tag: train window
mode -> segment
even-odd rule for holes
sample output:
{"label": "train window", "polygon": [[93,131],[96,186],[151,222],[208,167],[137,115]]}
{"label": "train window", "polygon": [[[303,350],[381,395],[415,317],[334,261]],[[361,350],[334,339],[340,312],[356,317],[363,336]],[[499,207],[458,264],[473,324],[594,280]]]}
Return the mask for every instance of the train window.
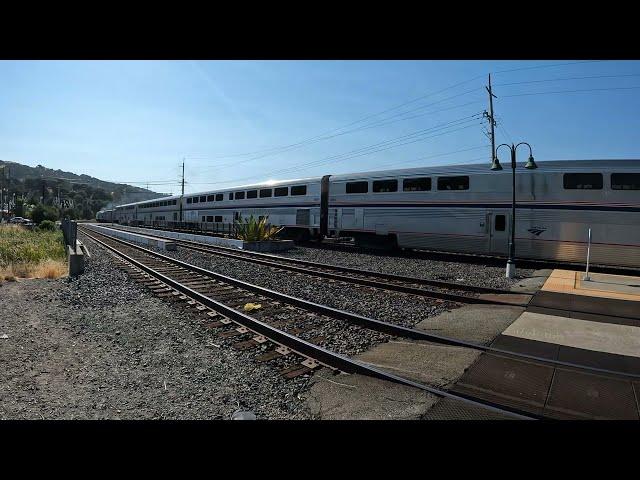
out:
{"label": "train window", "polygon": [[222,216],[215,216],[215,222],[222,222]]}
{"label": "train window", "polygon": [[271,197],[272,195],[272,189],[261,189],[260,192],[260,198]]}
{"label": "train window", "polygon": [[247,192],[247,198],[257,198],[257,190],[250,190],[248,191]]}
{"label": "train window", "polygon": [[219,193],[221,194],[216,194],[215,197],[215,201],[222,201],[223,199],[223,194]]}
{"label": "train window", "polygon": [[372,189],[374,193],[391,192],[397,192],[398,188],[398,181],[394,179],[395,180],[383,180],[373,181]]}
{"label": "train window", "polygon": [[195,205],[195,203],[199,203],[199,197],[193,197],[192,201]]}
{"label": "train window", "polygon": [[601,173],[565,173],[563,176],[564,189],[603,189],[603,177]]}
{"label": "train window", "polygon": [[234,193],[230,192],[228,198],[229,200],[233,200],[233,194]]}
{"label": "train window", "polygon": [[207,197],[205,196],[200,196],[200,201],[201,203],[205,203],[207,201]]}
{"label": "train window", "polygon": [[307,191],[307,186],[305,185],[301,185],[303,186],[292,186],[291,189],[291,194],[292,196],[297,195],[306,195]]}
{"label": "train window", "polygon": [[213,202],[215,199],[215,195],[211,195],[207,196],[207,202]]}
{"label": "train window", "polygon": [[640,173],[611,173],[611,188],[614,190],[640,190]]}
{"label": "train window", "polygon": [[286,196],[288,195],[288,187],[278,187],[274,189],[274,195],[275,197]]}
{"label": "train window", "polygon": [[177,199],[174,199],[172,204],[175,205],[177,205]]}
{"label": "train window", "polygon": [[403,191],[407,192],[408,191],[431,191],[431,177],[421,177],[419,178],[409,178],[403,180]]}
{"label": "train window", "polygon": [[188,197],[190,198],[187,198],[187,204],[191,204],[192,202],[192,198]]}
{"label": "train window", "polygon": [[240,199],[244,199],[245,197],[245,192],[243,191],[239,191],[241,192],[235,192],[235,198],[236,200]]}
{"label": "train window", "polygon": [[505,231],[506,222],[506,218],[505,215],[496,215],[495,218],[495,231]]}
{"label": "train window", "polygon": [[361,193],[367,193],[368,191],[368,182],[366,181],[362,181],[358,182],[350,182],[346,183],[346,193],[348,194]]}
{"label": "train window", "polygon": [[452,177],[438,177],[438,190],[469,190],[469,176],[454,176]]}
{"label": "train window", "polygon": [[207,217],[206,221],[209,222],[213,222],[213,216],[207,216]]}

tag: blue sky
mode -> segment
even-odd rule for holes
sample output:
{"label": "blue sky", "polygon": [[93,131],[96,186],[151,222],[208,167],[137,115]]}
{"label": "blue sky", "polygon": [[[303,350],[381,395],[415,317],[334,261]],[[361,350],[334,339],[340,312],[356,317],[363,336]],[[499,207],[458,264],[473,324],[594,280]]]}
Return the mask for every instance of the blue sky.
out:
{"label": "blue sky", "polygon": [[[88,174],[109,181],[148,182],[155,191],[179,193],[179,164],[186,158],[187,193],[271,179],[291,178],[374,169],[489,161],[490,151],[480,115],[489,106],[484,86],[491,71],[494,87],[498,142],[527,141],[533,146],[536,159],[640,158],[640,146],[636,138],[640,129],[640,87],[640,72],[640,61],[574,62],[570,61],[542,61],[0,61],[0,159]],[[598,91],[514,96],[519,94],[594,89]],[[285,148],[279,148],[324,135],[334,137]]]}

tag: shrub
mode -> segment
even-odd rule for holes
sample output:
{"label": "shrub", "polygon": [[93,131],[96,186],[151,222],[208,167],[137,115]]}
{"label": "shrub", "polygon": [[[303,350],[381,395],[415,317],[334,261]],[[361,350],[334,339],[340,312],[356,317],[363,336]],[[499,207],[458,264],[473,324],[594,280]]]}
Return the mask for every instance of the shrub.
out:
{"label": "shrub", "polygon": [[38,228],[41,230],[51,231],[55,231],[56,227],[54,222],[50,220],[43,220],[40,224]]}
{"label": "shrub", "polygon": [[262,241],[274,239],[276,235],[282,231],[284,227],[279,227],[268,225],[268,215],[258,220],[252,215],[247,219],[243,219],[240,217],[236,222],[236,234],[237,238],[247,241]]}
{"label": "shrub", "polygon": [[55,207],[45,206],[40,204],[33,209],[31,213],[34,223],[39,224],[44,220],[54,221],[58,219],[58,211]]}

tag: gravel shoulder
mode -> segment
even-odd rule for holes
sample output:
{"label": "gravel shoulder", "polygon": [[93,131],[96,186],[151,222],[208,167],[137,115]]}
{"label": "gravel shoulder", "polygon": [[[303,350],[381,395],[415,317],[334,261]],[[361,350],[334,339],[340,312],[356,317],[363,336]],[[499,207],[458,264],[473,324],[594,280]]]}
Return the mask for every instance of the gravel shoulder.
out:
{"label": "gravel shoulder", "polygon": [[254,411],[259,419],[310,419],[310,414],[299,394],[306,389],[310,377],[304,376],[291,380],[284,379],[273,366],[255,361],[251,354],[220,346],[195,313],[179,303],[171,304],[155,297],[147,290],[131,281],[123,271],[115,267],[113,257],[97,247],[89,245],[92,257],[87,260],[86,273],[76,279],[36,280],[3,283],[0,287],[0,335],[5,334],[9,337],[0,340],[0,419],[227,419],[238,409]]}

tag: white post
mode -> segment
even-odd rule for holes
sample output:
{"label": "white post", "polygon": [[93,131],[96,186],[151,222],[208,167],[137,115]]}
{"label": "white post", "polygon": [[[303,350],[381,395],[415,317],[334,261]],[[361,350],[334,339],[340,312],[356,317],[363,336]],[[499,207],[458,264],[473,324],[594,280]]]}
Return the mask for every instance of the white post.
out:
{"label": "white post", "polygon": [[588,245],[587,256],[586,267],[586,271],[585,275],[583,279],[585,281],[590,281],[589,272],[590,254],[591,234],[591,228],[589,228],[588,231]]}

